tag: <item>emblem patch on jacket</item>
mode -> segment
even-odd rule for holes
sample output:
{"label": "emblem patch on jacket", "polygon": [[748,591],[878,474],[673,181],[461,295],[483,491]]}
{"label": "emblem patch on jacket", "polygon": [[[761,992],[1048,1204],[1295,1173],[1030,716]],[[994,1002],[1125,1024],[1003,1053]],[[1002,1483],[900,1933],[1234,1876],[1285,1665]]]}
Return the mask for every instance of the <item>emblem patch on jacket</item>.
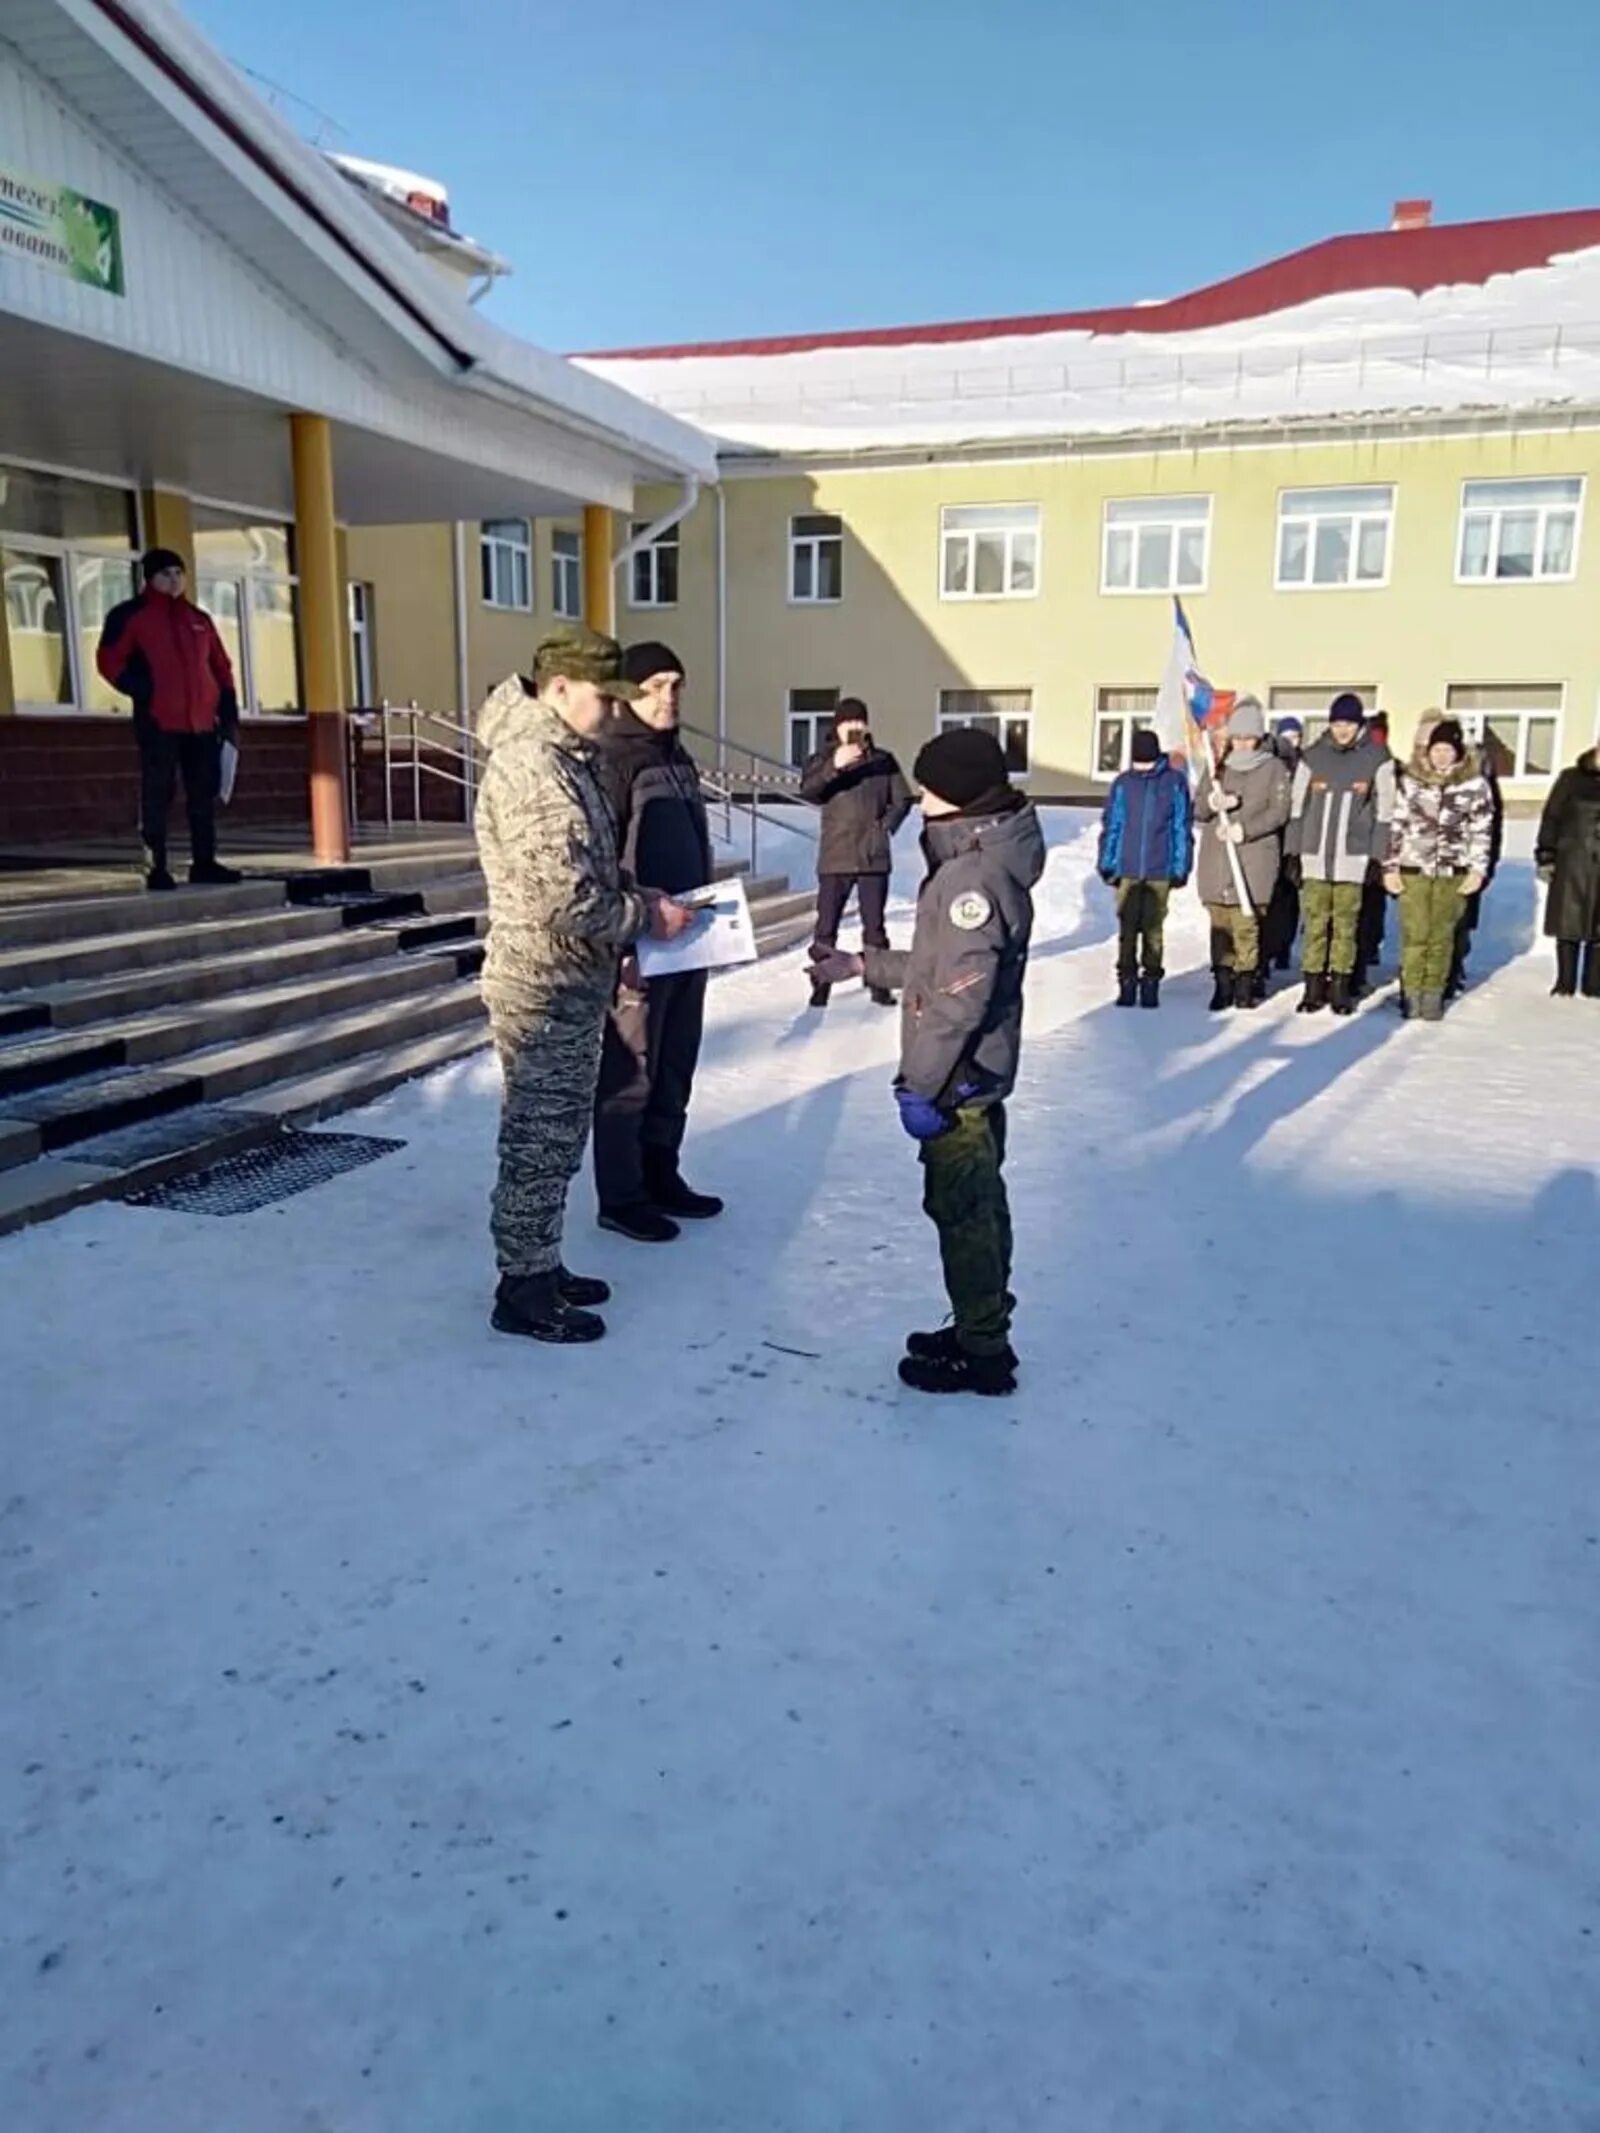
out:
{"label": "emblem patch on jacket", "polygon": [[977,892],[969,892],[956,897],[950,909],[950,918],[953,925],[961,931],[976,931],[988,923],[992,915],[992,906],[988,898]]}

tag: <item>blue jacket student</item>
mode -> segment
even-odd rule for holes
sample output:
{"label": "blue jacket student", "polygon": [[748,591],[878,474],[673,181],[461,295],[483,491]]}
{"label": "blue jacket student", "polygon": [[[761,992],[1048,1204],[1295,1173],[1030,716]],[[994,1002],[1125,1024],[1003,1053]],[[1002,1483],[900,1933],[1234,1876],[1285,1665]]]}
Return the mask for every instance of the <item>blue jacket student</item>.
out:
{"label": "blue jacket student", "polygon": [[1194,852],[1192,800],[1187,778],[1170,766],[1154,733],[1144,729],[1133,737],[1133,768],[1116,778],[1104,806],[1097,869],[1110,884],[1125,881],[1184,883],[1192,872]]}

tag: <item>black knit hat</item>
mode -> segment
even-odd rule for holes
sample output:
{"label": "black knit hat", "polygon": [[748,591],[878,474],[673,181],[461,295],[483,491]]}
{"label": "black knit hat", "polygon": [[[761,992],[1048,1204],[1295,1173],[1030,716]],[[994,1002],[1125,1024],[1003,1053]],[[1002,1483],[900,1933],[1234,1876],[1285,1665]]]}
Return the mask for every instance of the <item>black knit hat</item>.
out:
{"label": "black knit hat", "polygon": [[1447,718],[1439,722],[1428,736],[1428,749],[1441,745],[1447,745],[1452,748],[1458,760],[1464,758],[1466,753],[1466,742],[1463,728],[1458,720]]}
{"label": "black knit hat", "polygon": [[623,655],[622,670],[624,678],[636,684],[642,684],[659,674],[674,673],[681,677],[685,676],[686,670],[682,661],[667,645],[659,641],[647,640],[627,647]]}
{"label": "black knit hat", "polygon": [[914,773],[917,784],[959,809],[966,809],[1007,785],[1008,779],[1004,756],[996,738],[981,729],[958,727],[946,730],[925,745],[915,760]]}
{"label": "black knit hat", "polygon": [[155,547],[146,552],[140,561],[143,580],[147,583],[163,571],[174,569],[187,572],[187,566],[184,556],[168,548]]}
{"label": "black knit hat", "polygon": [[1130,759],[1133,764],[1155,764],[1161,760],[1163,752],[1159,736],[1153,728],[1143,728],[1136,731],[1131,740]]}
{"label": "black knit hat", "polygon": [[1354,691],[1345,691],[1336,696],[1329,707],[1328,720],[1329,725],[1339,724],[1362,725],[1366,724],[1366,711],[1359,696]]}

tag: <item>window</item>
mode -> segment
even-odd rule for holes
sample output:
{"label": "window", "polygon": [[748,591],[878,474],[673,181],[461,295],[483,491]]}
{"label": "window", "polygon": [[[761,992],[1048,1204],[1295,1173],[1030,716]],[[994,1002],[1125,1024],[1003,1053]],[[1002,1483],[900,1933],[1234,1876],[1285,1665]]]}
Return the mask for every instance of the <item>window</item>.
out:
{"label": "window", "polygon": [[580,621],[583,607],[582,562],[582,535],[577,529],[555,528],[552,534],[552,609],[557,618]]}
{"label": "window", "polygon": [[193,505],[195,560],[194,598],[212,616],[234,668],[241,708],[254,713],[293,712],[302,708],[297,619],[297,583],[293,572],[289,530],[281,524],[252,520],[217,506]]}
{"label": "window", "polygon": [[1447,710],[1459,719],[1470,740],[1480,744],[1501,780],[1546,781],[1552,778],[1559,762],[1564,689],[1561,684],[1499,684],[1491,685],[1453,685],[1446,690]]}
{"label": "window", "polygon": [[1034,597],[1039,587],[1039,510],[1037,505],[999,506],[944,507],[941,512],[941,597],[948,600]]}
{"label": "window", "polygon": [[1275,686],[1269,690],[1268,708],[1270,720],[1294,715],[1303,722],[1303,745],[1308,746],[1326,732],[1328,725],[1327,710],[1339,693],[1355,693],[1369,717],[1380,706],[1378,685],[1335,682],[1326,684]]}
{"label": "window", "polygon": [[372,587],[354,580],[348,586],[351,671],[354,706],[359,709],[374,707],[376,694],[375,687],[372,634]]}
{"label": "window", "polygon": [[532,551],[530,526],[525,519],[486,520],[481,526],[481,589],[483,602],[490,607],[526,612],[532,609]]}
{"label": "window", "polygon": [[1276,581],[1279,588],[1374,586],[1387,582],[1394,509],[1393,486],[1284,490],[1280,495]]}
{"label": "window", "polygon": [[1102,591],[1145,593],[1203,589],[1207,574],[1211,499],[1207,496],[1109,500],[1105,505],[1103,530]]}
{"label": "window", "polygon": [[834,714],[839,700],[840,691],[836,688],[793,688],[789,691],[787,719],[787,746],[788,760],[793,768],[799,769],[825,745],[831,733]]}
{"label": "window", "polygon": [[819,604],[838,602],[842,597],[842,560],[843,542],[842,519],[829,514],[802,514],[790,517],[790,599],[796,603]]}
{"label": "window", "polygon": [[1133,733],[1154,727],[1158,690],[1150,687],[1104,687],[1097,690],[1094,748],[1095,774],[1103,778],[1113,778],[1129,767]]}
{"label": "window", "polygon": [[134,552],[136,525],[133,496],[124,488],[0,463],[0,569],[9,628],[16,702],[24,706],[126,712],[128,702],[99,677],[95,662],[99,636],[109,610],[135,592]]}
{"label": "window", "polygon": [[[634,608],[665,608],[677,606],[679,590],[679,530],[675,526],[662,534],[651,544],[634,555],[631,567],[630,605]],[[647,522],[634,522],[632,531],[635,539],[647,530]]]}
{"label": "window", "polygon": [[937,728],[942,731],[964,726],[990,732],[1000,743],[1010,775],[1026,776],[1031,768],[1031,736],[1032,692],[1028,689],[991,691],[962,689],[940,691]]}
{"label": "window", "polygon": [[1463,487],[1457,578],[1464,582],[1565,581],[1575,577],[1579,523],[1585,486],[1581,478],[1564,479],[1467,481]]}

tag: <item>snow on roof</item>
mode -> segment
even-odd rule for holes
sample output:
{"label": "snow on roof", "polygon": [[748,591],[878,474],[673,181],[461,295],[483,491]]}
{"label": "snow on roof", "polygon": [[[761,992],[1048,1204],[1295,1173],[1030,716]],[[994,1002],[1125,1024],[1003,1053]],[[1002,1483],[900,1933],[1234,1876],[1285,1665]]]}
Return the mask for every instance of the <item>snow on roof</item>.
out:
{"label": "snow on roof", "polygon": [[1600,209],[1337,238],[1183,297],[1119,309],[583,356],[584,366],[741,446],[784,451],[863,450],[1361,414],[1600,402]]}

